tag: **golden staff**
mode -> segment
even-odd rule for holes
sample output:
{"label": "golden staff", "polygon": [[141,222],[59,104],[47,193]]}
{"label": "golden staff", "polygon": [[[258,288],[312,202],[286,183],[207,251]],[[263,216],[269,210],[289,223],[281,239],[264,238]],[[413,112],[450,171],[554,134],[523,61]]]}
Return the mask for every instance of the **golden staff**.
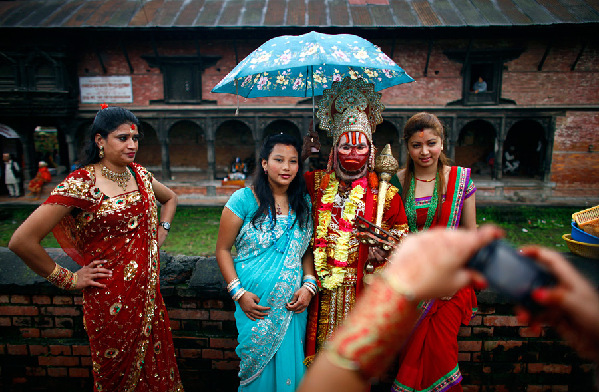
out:
{"label": "golden staff", "polygon": [[396,173],[399,167],[398,161],[393,157],[390,144],[387,144],[375,160],[375,166],[374,170],[379,174],[379,187],[377,208],[376,223],[377,226],[381,227],[385,200],[387,191],[389,187],[389,182],[394,174]]}

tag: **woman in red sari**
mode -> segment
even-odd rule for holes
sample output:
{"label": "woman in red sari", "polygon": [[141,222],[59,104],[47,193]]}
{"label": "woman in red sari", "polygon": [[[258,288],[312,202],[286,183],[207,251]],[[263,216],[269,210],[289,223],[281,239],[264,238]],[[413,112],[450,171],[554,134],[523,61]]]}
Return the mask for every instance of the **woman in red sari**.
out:
{"label": "woman in red sari", "polygon": [[[443,126],[435,115],[428,113],[418,113],[409,119],[404,128],[404,138],[408,151],[407,165],[390,182],[397,187],[402,195],[411,233],[435,227],[476,229],[475,193],[476,189],[470,178],[470,169],[457,166],[449,166],[448,161],[443,152]],[[462,324],[468,324],[476,311],[477,302],[474,290],[469,286],[459,290],[451,296],[422,302],[419,306],[422,310],[416,329],[402,350],[400,358],[400,366],[392,390],[405,392],[424,391],[429,392],[454,391],[462,391],[461,383],[462,377],[457,361],[458,353],[457,335]]]}
{"label": "woman in red sari", "polygon": [[[130,111],[116,106],[98,111],[91,130],[91,136],[80,169],[73,172],[53,190],[49,198],[14,233],[9,246],[32,270],[65,290],[83,290],[84,325],[90,340],[95,391],[182,391],[168,319],[159,286],[159,249],[166,237],[177,206],[177,196],[169,189],[160,183],[143,167],[133,162],[138,148],[139,132],[139,121]],[[52,229],[63,250],[83,267],[74,273],[56,264],[39,243]],[[161,203],[160,222],[158,218],[157,200]]]}

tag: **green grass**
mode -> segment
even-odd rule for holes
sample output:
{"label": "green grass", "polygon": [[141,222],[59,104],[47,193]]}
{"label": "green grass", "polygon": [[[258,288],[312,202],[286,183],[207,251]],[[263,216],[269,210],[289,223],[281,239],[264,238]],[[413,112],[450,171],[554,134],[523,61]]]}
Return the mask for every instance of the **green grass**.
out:
{"label": "green grass", "polygon": [[587,207],[552,207],[504,206],[495,206],[491,207],[477,207],[477,221],[479,225],[487,223],[495,223],[505,230],[507,239],[514,245],[537,244],[560,251],[567,251],[567,245],[561,237],[565,233],[571,233],[571,214]]}
{"label": "green grass", "polygon": [[[561,251],[567,251],[567,247],[561,237],[565,233],[570,233],[571,214],[584,208],[568,207],[492,206],[494,207],[477,207],[477,220],[479,224],[494,223],[502,227],[506,232],[508,240],[515,245],[519,245],[535,243]],[[172,229],[162,249],[170,254],[199,255],[213,255],[217,238],[220,218],[222,207],[179,207],[172,223]],[[15,229],[20,225],[35,208],[34,206],[1,206],[0,211],[0,246],[6,246]],[[42,242],[43,247],[59,247],[51,233]]]}

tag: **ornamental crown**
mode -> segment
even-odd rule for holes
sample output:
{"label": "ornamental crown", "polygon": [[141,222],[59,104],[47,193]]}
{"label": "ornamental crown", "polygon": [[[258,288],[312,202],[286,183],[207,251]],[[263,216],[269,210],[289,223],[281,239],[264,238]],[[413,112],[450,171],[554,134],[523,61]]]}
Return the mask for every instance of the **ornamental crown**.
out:
{"label": "ornamental crown", "polygon": [[365,134],[370,143],[374,142],[372,136],[377,125],[383,122],[381,114],[385,106],[380,102],[381,94],[374,91],[374,84],[366,82],[363,78],[352,79],[349,75],[340,82],[333,82],[332,87],[323,91],[323,98],[319,101],[317,116],[320,121],[320,128],[327,131],[328,136],[332,137],[335,145],[338,141],[341,135],[346,132],[355,131]]}

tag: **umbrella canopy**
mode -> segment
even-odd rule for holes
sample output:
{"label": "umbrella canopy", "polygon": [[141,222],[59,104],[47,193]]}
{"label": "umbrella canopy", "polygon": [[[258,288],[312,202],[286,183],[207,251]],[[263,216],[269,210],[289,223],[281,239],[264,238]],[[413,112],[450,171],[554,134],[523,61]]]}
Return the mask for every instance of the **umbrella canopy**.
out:
{"label": "umbrella canopy", "polygon": [[360,77],[374,84],[376,92],[395,85],[415,81],[377,46],[366,40],[355,35],[344,34],[334,35],[324,34],[313,31],[304,35],[294,36],[290,35],[273,38],[262,45],[243,60],[223,79],[213,88],[212,93],[230,93],[249,98],[278,96],[297,97],[312,97],[323,94],[323,90],[330,88],[333,81],[340,81],[347,76],[354,78]]}

